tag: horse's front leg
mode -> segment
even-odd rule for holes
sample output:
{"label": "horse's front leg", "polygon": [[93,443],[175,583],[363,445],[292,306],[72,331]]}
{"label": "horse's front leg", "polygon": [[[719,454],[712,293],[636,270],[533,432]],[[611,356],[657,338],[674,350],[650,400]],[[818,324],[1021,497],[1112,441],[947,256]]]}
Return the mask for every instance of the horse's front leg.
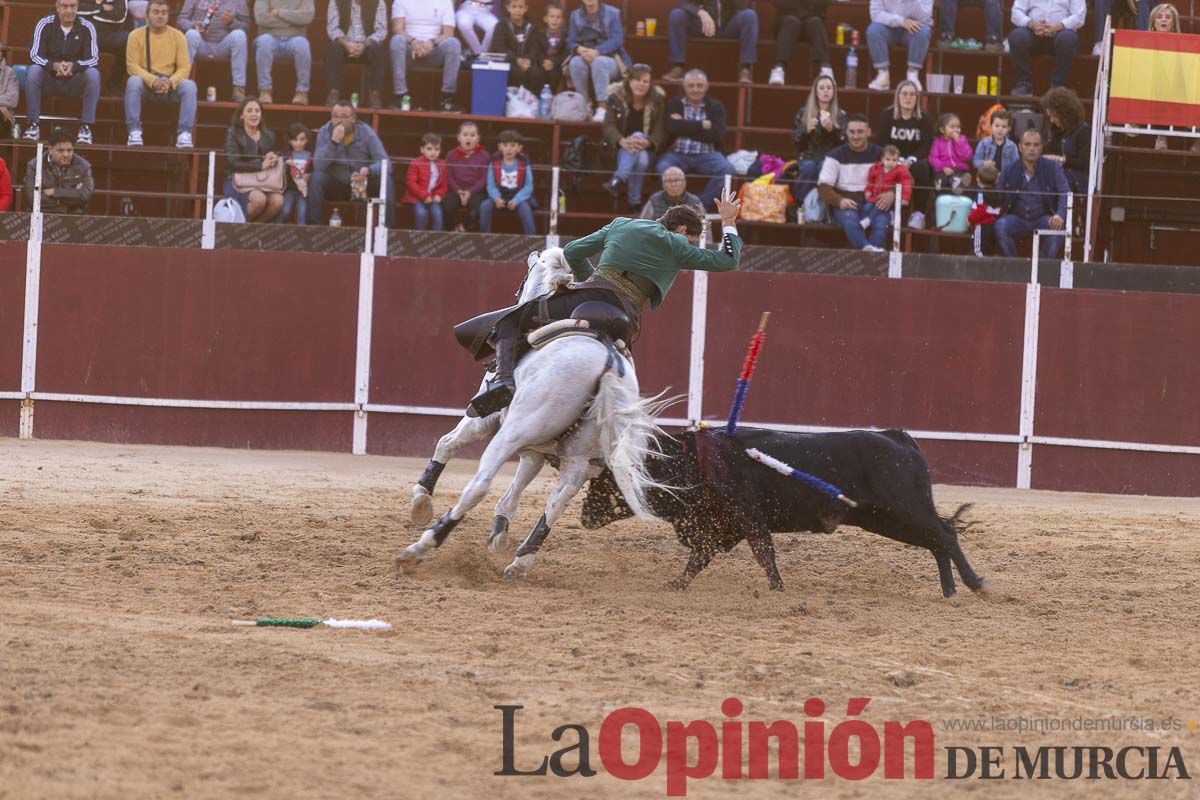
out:
{"label": "horse's front leg", "polygon": [[493,436],[499,427],[501,414],[497,413],[486,418],[463,417],[454,429],[440,438],[434,454],[417,483],[413,485],[410,518],[414,524],[423,527],[428,525],[433,517],[433,506],[432,497],[438,480],[445,466],[462,446]]}
{"label": "horse's front leg", "polygon": [[573,456],[563,460],[560,469],[560,479],[559,484],[549,497],[545,512],[526,539],[517,550],[514,560],[503,572],[503,577],[508,580],[523,576],[531,570],[535,560],[537,552],[548,536],[552,527],[561,517],[569,503],[588,479],[594,475],[594,470],[586,456]]}
{"label": "horse's front leg", "polygon": [[520,454],[520,462],[511,485],[496,507],[491,534],[487,545],[494,553],[503,547],[511,520],[517,509],[521,495],[533,479],[542,469],[546,461],[546,455],[533,451],[525,451]]}

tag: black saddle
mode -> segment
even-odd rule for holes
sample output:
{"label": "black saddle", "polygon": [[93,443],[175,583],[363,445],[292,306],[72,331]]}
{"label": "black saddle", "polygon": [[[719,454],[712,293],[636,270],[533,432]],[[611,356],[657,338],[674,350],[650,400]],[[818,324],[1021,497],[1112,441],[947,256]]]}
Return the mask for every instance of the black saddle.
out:
{"label": "black saddle", "polygon": [[572,319],[587,321],[590,329],[605,335],[614,342],[620,340],[628,347],[632,333],[632,323],[627,313],[623,309],[606,302],[593,300],[582,303],[574,309],[571,315]]}

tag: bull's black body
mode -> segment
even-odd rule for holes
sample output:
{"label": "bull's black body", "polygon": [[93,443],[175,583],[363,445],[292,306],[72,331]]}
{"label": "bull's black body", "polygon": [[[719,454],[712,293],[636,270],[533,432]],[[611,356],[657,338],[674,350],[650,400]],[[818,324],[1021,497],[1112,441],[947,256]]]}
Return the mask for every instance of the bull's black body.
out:
{"label": "bull's black body", "polygon": [[[672,585],[684,589],[718,552],[730,550],[745,538],[767,575],[771,589],[782,589],[771,534],[779,532],[831,532],[840,524],[852,525],[904,543],[929,549],[936,558],[943,595],[956,594],[952,562],[967,586],[978,591],[985,583],[971,568],[958,543],[959,517],[965,506],[950,518],[940,517],[934,506],[928,465],[913,437],[900,430],[798,434],[743,427],[732,438],[719,431],[690,432],[658,438],[663,457],[651,461],[651,473],[656,480],[676,488],[673,492],[652,489],[648,497],[651,512],[672,524],[679,539],[692,551],[683,578]],[[583,511],[584,527],[597,528],[630,514],[608,472],[591,482]],[[744,453],[754,447],[800,470],[824,479],[859,504],[853,509],[755,461]]]}

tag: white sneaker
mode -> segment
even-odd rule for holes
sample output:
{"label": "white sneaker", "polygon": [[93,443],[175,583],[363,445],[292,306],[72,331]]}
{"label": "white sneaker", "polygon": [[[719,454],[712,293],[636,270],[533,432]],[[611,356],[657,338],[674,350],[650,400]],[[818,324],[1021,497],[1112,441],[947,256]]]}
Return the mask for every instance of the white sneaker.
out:
{"label": "white sneaker", "polygon": [[922,85],[919,76],[919,71],[910,69],[907,73],[906,80],[913,82],[916,86],[917,91],[919,92],[923,91]]}
{"label": "white sneaker", "polygon": [[183,149],[189,149],[193,148],[192,134],[187,131],[182,131],[177,134],[176,147]]}
{"label": "white sneaker", "polygon": [[886,251],[882,248],[867,244],[862,249],[863,252],[878,253],[882,253]]}
{"label": "white sneaker", "polygon": [[819,74],[821,76],[827,76],[834,79],[834,73],[832,67],[827,65],[821,67]]}
{"label": "white sneaker", "polygon": [[143,134],[141,130],[137,129],[128,131],[127,146],[132,147],[139,147],[143,146]]}
{"label": "white sneaker", "polygon": [[875,79],[868,84],[868,89],[875,91],[888,91],[890,88],[890,78],[887,70],[879,70]]}
{"label": "white sneaker", "polygon": [[606,114],[606,109],[603,107],[597,107],[592,117],[593,122],[601,123],[604,121]]}
{"label": "white sneaker", "polygon": [[769,85],[784,85],[785,81],[784,67],[776,66],[770,71],[768,82]]}
{"label": "white sneaker", "polygon": [[93,143],[93,136],[90,127],[86,124],[80,126],[77,133],[76,144],[87,144],[89,145]]}
{"label": "white sneaker", "polygon": [[923,212],[918,211],[912,213],[909,219],[909,228],[916,230],[921,230],[925,228],[926,222]]}
{"label": "white sneaker", "polygon": [[40,131],[39,126],[37,123],[27,126],[22,138],[36,142],[40,137]]}
{"label": "white sneaker", "polygon": [[1103,42],[1096,42],[1092,50],[1092,55],[1098,57],[1101,55],[1103,47]]}

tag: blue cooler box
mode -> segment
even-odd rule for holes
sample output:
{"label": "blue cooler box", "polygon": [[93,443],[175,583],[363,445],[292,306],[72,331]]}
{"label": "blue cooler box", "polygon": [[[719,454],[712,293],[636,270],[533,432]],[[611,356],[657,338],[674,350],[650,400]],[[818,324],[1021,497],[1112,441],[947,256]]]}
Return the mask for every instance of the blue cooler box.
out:
{"label": "blue cooler box", "polygon": [[477,61],[472,64],[472,87],[471,110],[472,115],[504,116],[506,108],[508,72],[511,66],[505,61]]}

